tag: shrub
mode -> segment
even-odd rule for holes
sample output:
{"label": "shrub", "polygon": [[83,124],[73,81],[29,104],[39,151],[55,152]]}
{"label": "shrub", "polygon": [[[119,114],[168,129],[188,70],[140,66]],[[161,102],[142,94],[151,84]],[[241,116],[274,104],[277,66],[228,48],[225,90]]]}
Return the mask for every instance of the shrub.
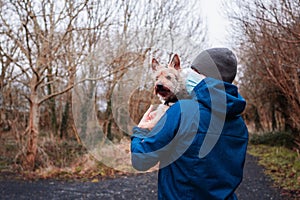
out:
{"label": "shrub", "polygon": [[270,133],[259,134],[255,134],[251,135],[250,139],[250,143],[256,145],[261,144],[271,146],[280,146],[285,147],[289,149],[296,147],[295,140],[294,136],[290,133],[286,132],[268,132]]}

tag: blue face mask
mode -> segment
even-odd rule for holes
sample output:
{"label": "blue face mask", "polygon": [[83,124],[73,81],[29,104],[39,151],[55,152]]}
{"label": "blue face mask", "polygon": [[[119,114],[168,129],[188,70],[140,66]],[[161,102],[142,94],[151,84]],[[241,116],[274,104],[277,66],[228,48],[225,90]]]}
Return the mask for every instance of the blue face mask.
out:
{"label": "blue face mask", "polygon": [[188,71],[186,81],[185,81],[187,92],[191,95],[192,92],[195,86],[199,84],[205,77],[204,75],[198,73],[191,69],[191,70]]}

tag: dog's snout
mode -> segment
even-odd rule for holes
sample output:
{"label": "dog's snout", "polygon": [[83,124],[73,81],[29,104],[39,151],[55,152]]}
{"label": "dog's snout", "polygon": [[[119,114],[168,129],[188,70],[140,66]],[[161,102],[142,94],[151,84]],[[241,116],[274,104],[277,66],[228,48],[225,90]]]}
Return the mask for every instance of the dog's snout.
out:
{"label": "dog's snout", "polygon": [[161,83],[155,85],[157,86],[155,87],[159,88],[163,88],[164,87],[163,84],[159,84]]}

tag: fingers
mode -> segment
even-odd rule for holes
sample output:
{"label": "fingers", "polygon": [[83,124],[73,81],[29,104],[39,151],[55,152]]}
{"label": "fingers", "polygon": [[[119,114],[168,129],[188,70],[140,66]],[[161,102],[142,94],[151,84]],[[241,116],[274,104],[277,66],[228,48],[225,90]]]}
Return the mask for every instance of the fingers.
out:
{"label": "fingers", "polygon": [[150,105],[150,106],[143,116],[142,120],[140,120],[145,122],[151,119],[150,114],[154,109],[153,110],[153,105]]}
{"label": "fingers", "polygon": [[149,113],[149,119],[152,120],[156,117],[157,113],[157,111],[153,111]]}
{"label": "fingers", "polygon": [[146,112],[145,112],[144,116],[149,116],[150,113],[154,110],[154,106],[152,105],[150,105],[150,106]]}
{"label": "fingers", "polygon": [[143,116],[139,124],[138,123],[138,127],[145,128],[150,128],[147,126],[149,126],[151,119],[151,113],[154,109],[153,105],[150,105],[150,106]]}
{"label": "fingers", "polygon": [[149,121],[147,122],[143,122],[138,125],[138,127],[147,129],[151,130],[153,127],[153,123]]}

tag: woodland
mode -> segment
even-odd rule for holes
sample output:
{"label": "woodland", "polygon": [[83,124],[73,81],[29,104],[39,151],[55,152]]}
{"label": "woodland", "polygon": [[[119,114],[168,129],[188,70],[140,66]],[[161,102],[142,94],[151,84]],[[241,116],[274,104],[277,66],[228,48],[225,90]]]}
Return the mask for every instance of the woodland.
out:
{"label": "woodland", "polygon": [[[133,125],[137,123],[149,105],[158,102],[152,91],[153,82],[149,65],[151,58],[155,56],[161,61],[167,62],[174,52],[180,55],[183,68],[187,67],[199,52],[210,46],[207,42],[206,20],[200,14],[197,0],[186,1],[172,0],[143,0],[139,1],[121,0],[64,0],[60,1],[50,0],[0,0],[0,170],[27,173],[33,176],[51,177],[56,175],[71,176],[116,174],[113,165],[108,164],[110,153],[110,146],[117,147],[129,155],[130,132]],[[236,53],[238,60],[238,76],[235,82],[240,92],[247,102],[247,107],[243,115],[251,134],[285,132],[292,141],[291,150],[300,153],[300,29],[300,0],[286,0],[266,1],[262,0],[238,1],[223,1],[224,14],[231,23],[229,45]],[[92,154],[97,145],[106,147],[101,154]],[[118,157],[118,166],[125,161]],[[109,155],[107,159],[102,158],[103,153]]]}

